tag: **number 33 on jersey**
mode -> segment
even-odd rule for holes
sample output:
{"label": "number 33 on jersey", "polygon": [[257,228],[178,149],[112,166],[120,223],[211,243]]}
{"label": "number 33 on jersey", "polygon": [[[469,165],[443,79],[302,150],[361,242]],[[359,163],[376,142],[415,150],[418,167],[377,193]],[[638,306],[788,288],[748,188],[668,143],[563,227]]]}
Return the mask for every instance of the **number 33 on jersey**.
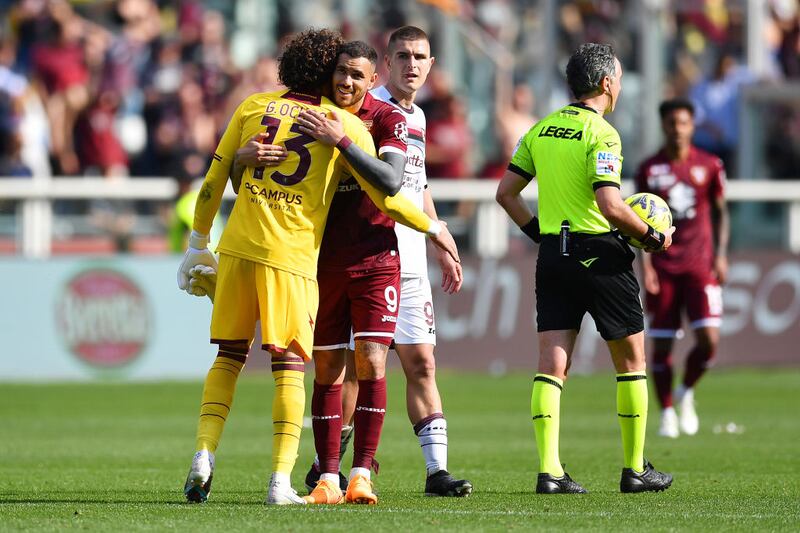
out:
{"label": "number 33 on jersey", "polygon": [[267,133],[267,143],[285,145],[289,157],[278,166],[259,169],[247,168],[244,173],[240,191],[218,247],[219,252],[265,264],[303,276],[315,278],[318,252],[330,204],[342,171],[346,168],[352,172],[337,148],[327,146],[300,132],[294,120],[303,109],[311,109],[325,113],[335,111],[342,119],[346,135],[368,154],[375,155],[375,149],[369,133],[358,118],[340,109],[327,99],[283,90],[270,93],[257,93],[244,100],[232,117],[215,153],[201,193],[195,216],[196,231],[208,233],[213,215],[217,211],[237,150],[258,133]]}

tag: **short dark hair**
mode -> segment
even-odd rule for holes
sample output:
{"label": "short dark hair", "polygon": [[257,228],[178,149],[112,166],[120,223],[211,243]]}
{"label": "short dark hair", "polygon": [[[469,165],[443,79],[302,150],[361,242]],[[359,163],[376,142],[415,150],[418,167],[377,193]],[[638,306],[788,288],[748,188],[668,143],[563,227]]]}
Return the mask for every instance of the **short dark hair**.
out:
{"label": "short dark hair", "polygon": [[389,36],[388,47],[391,51],[392,45],[398,41],[411,41],[422,40],[429,41],[428,35],[420,28],[413,26],[404,26],[397,29]]}
{"label": "short dark hair", "polygon": [[579,46],[569,59],[566,69],[567,82],[571,91],[576,98],[581,98],[594,92],[599,88],[604,76],[614,77],[616,73],[615,66],[615,55],[612,47],[606,44],[586,43]]}
{"label": "short dark hair", "polygon": [[695,114],[695,109],[694,105],[690,100],[683,98],[676,98],[668,100],[662,102],[659,107],[659,114],[662,121],[670,113],[677,110],[687,110],[693,118]]}
{"label": "short dark hair", "polygon": [[282,83],[291,90],[308,94],[319,94],[322,88],[328,85],[336,65],[339,47],[345,42],[340,33],[325,29],[310,29],[298,34],[288,42],[279,60],[279,77]]}
{"label": "short dark hair", "polygon": [[363,41],[350,41],[341,45],[338,50],[337,59],[338,61],[338,55],[345,54],[353,58],[366,58],[374,65],[376,65],[378,56],[376,50],[369,44]]}

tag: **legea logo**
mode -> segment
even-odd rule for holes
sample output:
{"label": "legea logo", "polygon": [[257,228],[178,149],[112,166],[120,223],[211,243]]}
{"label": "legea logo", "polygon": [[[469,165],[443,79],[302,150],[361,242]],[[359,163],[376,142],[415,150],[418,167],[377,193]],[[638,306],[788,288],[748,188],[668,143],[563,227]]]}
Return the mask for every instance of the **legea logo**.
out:
{"label": "legea logo", "polygon": [[99,368],[116,368],[131,362],[141,354],[149,335],[149,314],[144,295],[136,284],[122,273],[105,269],[93,269],[82,272],[68,282],[56,306],[56,318],[60,334],[72,353],[85,362]]}

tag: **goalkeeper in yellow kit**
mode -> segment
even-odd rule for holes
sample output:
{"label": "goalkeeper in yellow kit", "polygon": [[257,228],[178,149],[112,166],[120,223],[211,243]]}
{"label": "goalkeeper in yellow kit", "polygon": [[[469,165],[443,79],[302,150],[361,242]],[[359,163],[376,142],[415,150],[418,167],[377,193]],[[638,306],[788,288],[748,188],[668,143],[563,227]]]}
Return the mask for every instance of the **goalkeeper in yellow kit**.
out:
{"label": "goalkeeper in yellow kit", "polygon": [[[362,177],[364,168],[355,163],[375,156],[372,138],[358,118],[342,111],[320,93],[329,85],[342,37],[326,30],[308,30],[289,42],[280,60],[279,73],[288,90],[255,94],[244,100],[236,110],[218,146],[197,200],[190,244],[178,273],[178,286],[196,294],[189,282],[191,268],[204,265],[219,269],[211,325],[211,342],[219,345],[219,353],[206,378],[197,433],[196,453],[183,491],[190,502],[206,501],[214,471],[214,454],[232,403],[236,382],[253,339],[256,322],[260,319],[262,347],[270,353],[276,388],[273,403],[273,424],[272,473],[266,502],[272,504],[305,504],[291,487],[290,474],[296,460],[305,402],[304,364],[312,355],[314,321],[319,303],[316,276],[317,259],[328,211],[342,171],[354,175],[376,205],[399,222],[431,236],[435,243],[457,257],[455,245],[445,227],[432,220],[401,195],[387,197]],[[219,267],[207,247],[212,220],[218,210],[237,150],[256,134],[266,133],[268,143],[285,145],[289,155],[278,167],[247,168],[233,209],[217,249],[220,255]],[[338,111],[345,128],[346,136],[334,149],[301,132],[295,118],[304,108],[326,113]]]}

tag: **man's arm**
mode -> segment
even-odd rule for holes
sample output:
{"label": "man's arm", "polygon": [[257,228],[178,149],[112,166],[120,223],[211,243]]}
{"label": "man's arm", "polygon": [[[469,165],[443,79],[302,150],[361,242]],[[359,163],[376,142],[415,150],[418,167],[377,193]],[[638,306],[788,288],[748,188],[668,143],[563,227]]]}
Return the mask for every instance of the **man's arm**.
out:
{"label": "man's arm", "polygon": [[[441,287],[446,293],[451,294],[459,292],[463,282],[462,266],[452,258],[450,254],[436,246],[435,251],[442,275]],[[433,200],[428,188],[423,191],[423,211],[433,220],[438,220]]]}
{"label": "man's arm", "polygon": [[660,285],[657,273],[652,264],[652,259],[650,254],[644,253],[641,254],[642,264],[642,270],[644,286],[646,292],[652,294],[659,294],[660,290]]}
{"label": "man's arm", "polygon": [[300,126],[300,130],[327,145],[337,147],[348,162],[361,176],[385,194],[392,196],[398,193],[401,189],[406,159],[404,154],[389,152],[382,154],[380,159],[374,157],[363,150],[346,136],[343,123],[337,113],[333,112],[327,117],[323,114],[310,110],[304,110],[298,116],[296,120]]}
{"label": "man's arm", "polygon": [[241,104],[230,120],[213,156],[212,161],[201,188],[195,205],[193,225],[188,244],[187,250],[179,267],[177,278],[179,288],[197,296],[202,296],[206,294],[202,289],[190,286],[191,270],[198,265],[208,266],[216,270],[217,264],[215,257],[208,249],[209,235],[213,220],[219,209],[226,184],[232,169],[235,151],[238,146],[241,133],[240,114]]}
{"label": "man's arm", "polygon": [[246,144],[237,150],[231,174],[231,181],[234,191],[238,194],[244,171],[247,167],[256,168],[266,166],[277,166],[288,157],[288,150],[283,146],[263,143],[268,135],[265,133],[259,133],[251,138]]}
{"label": "man's arm", "polygon": [[653,252],[666,250],[671,244],[672,240],[671,236],[675,229],[674,225],[661,234],[641,219],[623,200],[620,193],[620,189],[616,186],[609,185],[600,187],[595,190],[596,201],[601,212],[606,219],[623,233],[639,240],[645,245],[645,251]]}
{"label": "man's arm", "polygon": [[432,219],[416,206],[402,194],[391,196],[386,195],[373,186],[354,169],[350,167],[353,175],[362,189],[379,209],[395,221],[422,233],[426,233],[435,245],[451,255],[456,262],[460,262],[457,247],[445,224]]}
{"label": "man's arm", "polygon": [[724,284],[727,279],[728,264],[727,257],[729,238],[729,217],[727,203],[724,196],[719,196],[712,204],[712,220],[714,233],[715,251],[714,272],[717,277],[720,284]]}
{"label": "man's arm", "polygon": [[530,182],[528,178],[517,173],[511,170],[506,170],[498,185],[496,196],[496,201],[500,204],[510,217],[520,228],[525,234],[535,242],[540,242],[541,238],[538,218],[534,216],[521,196],[521,192]]}

